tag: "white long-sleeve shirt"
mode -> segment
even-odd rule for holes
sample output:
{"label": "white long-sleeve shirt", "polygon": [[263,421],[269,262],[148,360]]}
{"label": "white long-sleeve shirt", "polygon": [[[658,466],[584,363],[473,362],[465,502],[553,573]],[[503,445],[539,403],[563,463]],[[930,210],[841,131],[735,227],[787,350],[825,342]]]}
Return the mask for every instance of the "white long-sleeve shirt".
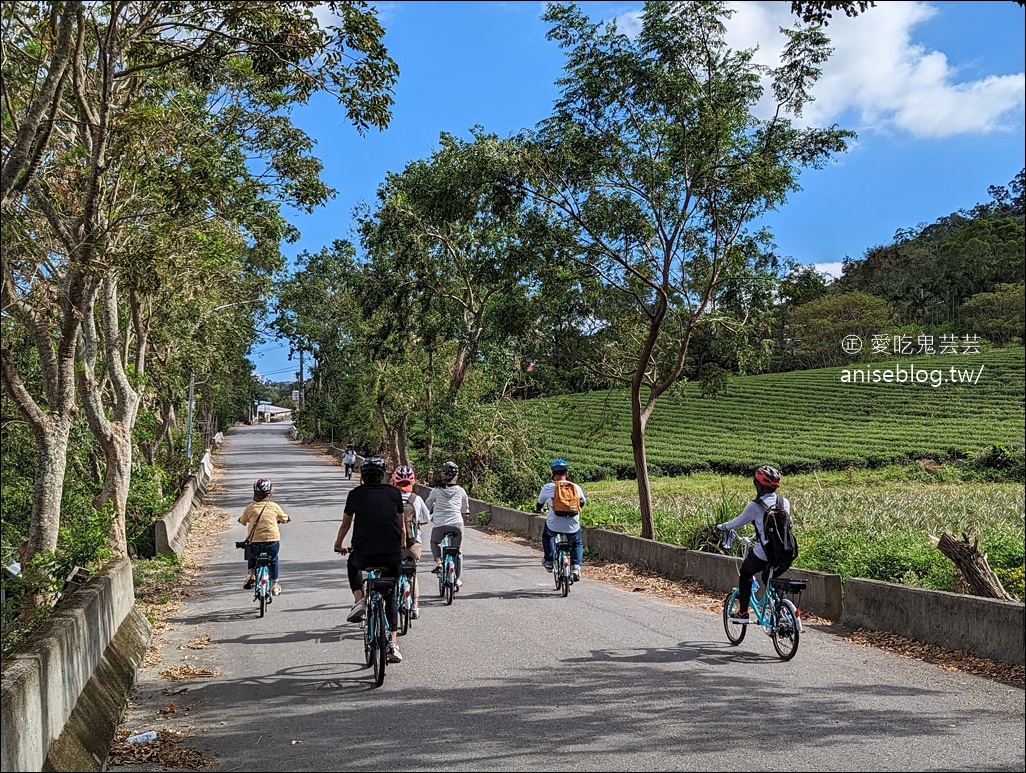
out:
{"label": "white long-sleeve shirt", "polygon": [[724,531],[736,530],[749,523],[754,523],[758,539],[752,549],[757,557],[763,561],[767,560],[763,545],[765,537],[763,529],[764,516],[768,508],[772,508],[777,502],[778,497],[783,508],[790,517],[791,509],[790,503],[788,499],[773,492],[769,492],[757,498],[763,503],[764,507],[754,500],[748,503],[744,510],[737,517],[717,527]]}
{"label": "white long-sleeve shirt", "polygon": [[460,524],[464,524],[464,515],[470,514],[469,499],[465,490],[457,484],[450,484],[443,487],[432,488],[426,500],[426,506],[432,515],[431,519],[435,527]]}

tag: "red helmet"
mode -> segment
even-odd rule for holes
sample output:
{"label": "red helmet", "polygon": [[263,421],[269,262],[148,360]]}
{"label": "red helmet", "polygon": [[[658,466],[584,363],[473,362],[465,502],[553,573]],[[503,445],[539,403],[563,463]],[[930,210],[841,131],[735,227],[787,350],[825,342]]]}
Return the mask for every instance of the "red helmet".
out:
{"label": "red helmet", "polygon": [[400,486],[408,484],[413,484],[415,481],[415,473],[411,466],[402,465],[396,468],[392,473],[390,481],[393,486]]}
{"label": "red helmet", "polygon": [[754,474],[754,479],[757,484],[771,488],[778,488],[781,482],[781,473],[775,468],[769,465],[765,465],[758,468]]}

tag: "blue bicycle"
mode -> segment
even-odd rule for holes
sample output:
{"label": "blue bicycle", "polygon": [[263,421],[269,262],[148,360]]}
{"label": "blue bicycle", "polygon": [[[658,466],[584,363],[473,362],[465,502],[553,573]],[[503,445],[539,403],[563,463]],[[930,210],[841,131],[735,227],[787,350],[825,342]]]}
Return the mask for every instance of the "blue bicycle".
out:
{"label": "blue bicycle", "polygon": [[366,665],[373,667],[376,687],[383,684],[391,639],[391,631],[387,617],[387,608],[388,596],[395,592],[396,582],[394,578],[381,576],[384,567],[372,567],[365,570],[363,588],[364,597],[367,601],[366,612],[361,622],[361,628],[363,632]]}
{"label": "blue bicycle", "polygon": [[451,535],[447,534],[440,543],[442,555],[442,565],[438,572],[439,596],[445,600],[446,605],[451,605],[457,588],[456,562],[461,548],[451,547],[450,540]]}
{"label": "blue bicycle", "polygon": [[271,585],[269,577],[269,567],[271,563],[271,556],[265,551],[261,551],[258,555],[255,562],[255,572],[254,601],[259,601],[259,618],[265,615],[266,608],[271,602],[273,598],[271,591]]}
{"label": "blue bicycle", "polygon": [[413,616],[413,583],[417,568],[415,563],[408,561],[402,564],[397,587],[397,599],[399,630],[400,635],[406,635],[409,630]]}
{"label": "blue bicycle", "polygon": [[[801,593],[808,583],[804,580],[776,578],[771,575],[768,584],[760,598],[757,593],[758,585],[754,578],[751,589],[744,589],[750,593],[749,607],[757,616],[753,623],[761,626],[764,632],[772,638],[774,647],[781,660],[788,661],[794,657],[798,649],[802,626],[799,607]],[[727,595],[723,604],[723,624],[729,642],[736,647],[744,640],[748,625],[731,619],[740,606],[740,590],[736,586]],[[728,550],[735,539],[741,541],[744,546],[742,561],[752,546],[751,538],[738,535],[732,530],[724,540],[723,547]]]}
{"label": "blue bicycle", "polygon": [[568,536],[564,533],[556,532],[554,536],[553,545],[554,549],[553,574],[556,590],[561,590],[563,597],[567,597],[571,586],[574,582],[571,561],[571,548]]}

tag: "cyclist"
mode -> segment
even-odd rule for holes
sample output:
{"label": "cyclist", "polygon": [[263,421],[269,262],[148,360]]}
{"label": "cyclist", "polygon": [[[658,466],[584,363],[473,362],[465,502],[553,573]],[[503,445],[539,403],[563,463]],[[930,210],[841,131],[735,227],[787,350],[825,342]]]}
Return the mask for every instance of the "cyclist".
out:
{"label": "cyclist", "polygon": [[[430,519],[430,513],[422,498],[413,492],[413,486],[416,480],[414,471],[411,467],[403,465],[396,468],[391,475],[391,484],[401,492],[404,502],[404,517],[407,544],[403,551],[403,561],[411,561],[415,567],[419,562],[422,550],[421,535],[423,527]],[[412,580],[413,603],[410,616],[414,619],[419,619],[419,586],[415,570]]]}
{"label": "cyclist", "polygon": [[[458,465],[452,461],[446,461],[441,468],[439,485],[431,490],[426,500],[426,505],[432,516],[433,527],[430,541],[435,565],[431,572],[436,573],[440,571],[442,566],[441,543],[446,536],[450,535],[450,546],[457,549],[461,547],[464,527],[464,517],[469,515],[469,499],[465,490],[455,482],[459,472]],[[456,557],[456,587],[462,586],[462,553]]]}
{"label": "cyclist", "polygon": [[[348,622],[359,622],[365,614],[367,601],[363,594],[363,569],[371,567],[384,567],[383,576],[398,580],[402,558],[402,550],[407,546],[402,523],[404,504],[399,490],[382,482],[387,468],[385,461],[379,457],[365,458],[361,466],[361,484],[349,491],[344,508],[344,514],[333,549],[342,555],[351,554],[347,566],[349,584],[353,594],[354,603],[347,617]],[[399,663],[402,657],[396,645],[397,627],[397,597],[393,592],[388,599],[386,613],[391,632],[391,640],[387,657],[389,662]],[[344,546],[343,541],[352,526],[353,532],[351,547]]]}
{"label": "cyclist", "polygon": [[342,458],[346,477],[348,479],[352,479],[352,473],[356,460],[356,453],[353,444],[348,444]]}
{"label": "cyclist", "polygon": [[562,533],[567,535],[571,549],[571,570],[574,581],[580,581],[583,561],[583,544],[579,513],[580,509],[587,501],[583,491],[579,485],[568,480],[568,464],[564,459],[560,458],[553,461],[550,466],[552,480],[544,484],[537,498],[535,512],[538,513],[547,508],[547,516],[542,535],[543,553],[543,565],[546,571],[552,571],[554,558],[554,540],[556,534]]}
{"label": "cyclist", "polygon": [[763,586],[768,582],[770,569],[763,546],[764,536],[763,516],[767,510],[778,504],[790,515],[791,507],[789,500],[776,492],[782,480],[780,472],[772,466],[764,465],[754,471],[753,482],[757,492],[756,498],[751,501],[740,514],[730,521],[717,525],[717,529],[724,531],[736,530],[749,523],[754,523],[757,537],[754,545],[749,551],[739,570],[739,609],[729,618],[732,622],[745,624],[750,622],[749,605],[750,593],[744,592],[751,587],[752,580],[757,573],[762,572]]}
{"label": "cyclist", "polygon": [[245,526],[252,521],[254,525],[248,529],[247,538],[251,542],[250,557],[248,563],[248,576],[243,589],[253,589],[255,581],[256,558],[262,552],[266,552],[271,558],[269,573],[272,584],[271,593],[275,596],[280,595],[278,552],[280,547],[280,532],[278,524],[290,522],[291,518],[276,503],[269,501],[274,490],[269,478],[258,478],[253,485],[253,502],[247,505],[237,522]]}

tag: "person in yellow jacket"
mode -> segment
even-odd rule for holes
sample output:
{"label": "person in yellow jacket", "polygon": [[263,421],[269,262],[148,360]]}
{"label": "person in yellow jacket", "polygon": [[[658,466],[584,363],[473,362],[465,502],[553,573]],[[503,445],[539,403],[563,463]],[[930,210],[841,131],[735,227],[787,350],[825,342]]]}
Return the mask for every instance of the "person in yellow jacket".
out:
{"label": "person in yellow jacket", "polygon": [[279,523],[288,523],[292,519],[276,503],[269,501],[274,489],[268,478],[260,478],[254,482],[254,501],[248,505],[238,520],[240,524],[247,526],[247,538],[251,544],[250,557],[248,563],[249,574],[243,589],[253,589],[255,582],[255,567],[256,557],[263,551],[271,557],[269,572],[272,585],[271,594],[276,596],[280,594],[278,553],[280,545]]}

